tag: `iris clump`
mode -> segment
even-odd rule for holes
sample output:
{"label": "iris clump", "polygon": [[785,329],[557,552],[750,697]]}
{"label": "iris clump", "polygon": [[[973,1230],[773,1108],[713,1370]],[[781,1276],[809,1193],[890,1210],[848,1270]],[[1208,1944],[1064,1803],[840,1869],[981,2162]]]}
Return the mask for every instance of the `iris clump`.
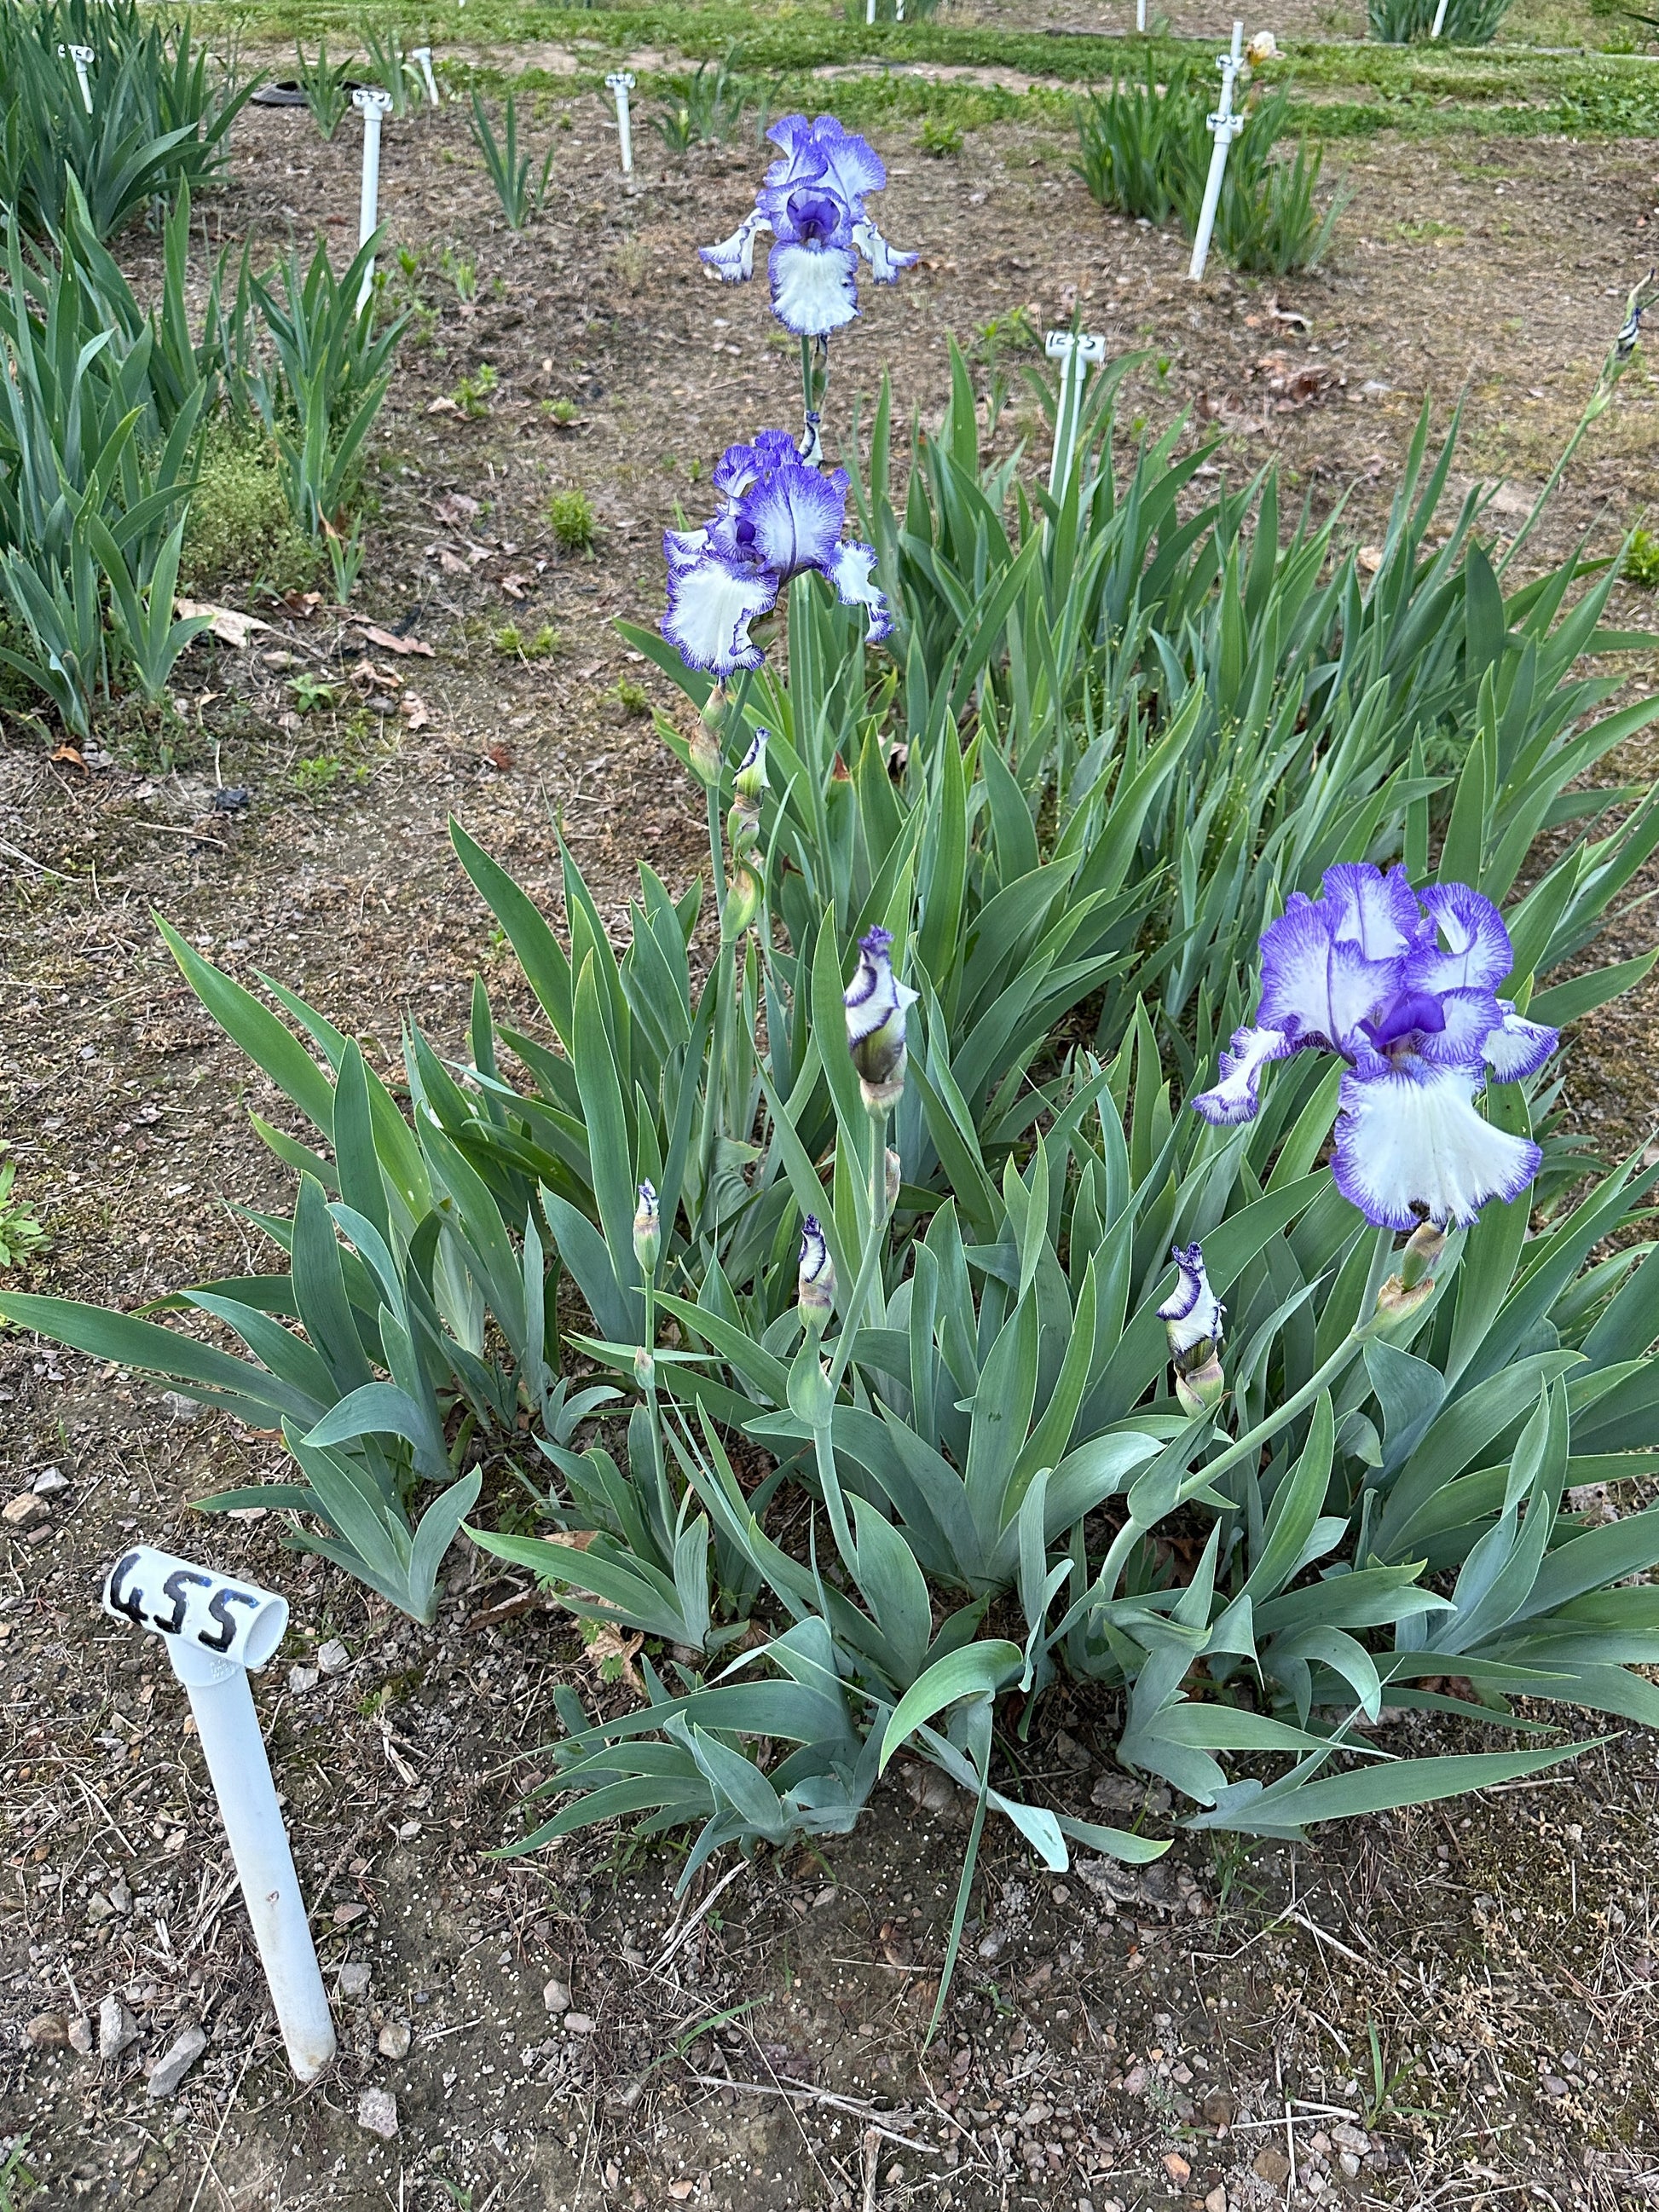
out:
{"label": "iris clump", "polygon": [[1491,1199],[1515,1200],[1535,1177],[1542,1157],[1537,1144],[1492,1126],[1473,1103],[1489,1079],[1510,1082],[1534,1075],[1558,1046],[1558,1031],[1525,1018],[1496,992],[1514,965],[1510,934],[1495,905],[1467,885],[1446,882],[1414,893],[1403,872],[1356,862],[1327,869],[1318,900],[1293,893],[1285,914],[1261,935],[1262,982],[1255,1025],[1235,1030],[1217,1085],[1191,1102],[1203,1118],[1222,1126],[1255,1118],[1264,1067],[1309,1049],[1338,1054],[1349,1066],[1342,1080],[1333,1172],[1338,1187],[1373,1225],[1408,1231],[1420,1219],[1468,1227]]}

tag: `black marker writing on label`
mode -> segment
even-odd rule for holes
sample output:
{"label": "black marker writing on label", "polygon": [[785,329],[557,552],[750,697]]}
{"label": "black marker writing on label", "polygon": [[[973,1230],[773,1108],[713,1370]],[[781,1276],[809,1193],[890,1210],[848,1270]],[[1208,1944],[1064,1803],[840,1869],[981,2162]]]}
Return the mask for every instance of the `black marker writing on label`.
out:
{"label": "black marker writing on label", "polygon": [[141,1554],[135,1549],[122,1557],[111,1571],[108,1588],[109,1603],[113,1609],[123,1613],[143,1630],[147,1625],[142,1605],[142,1592],[134,1590],[124,1595],[121,1588],[122,1578],[135,1568]]}
{"label": "black marker writing on label", "polygon": [[205,1574],[182,1567],[169,1576],[163,1585],[163,1595],[172,1601],[173,1611],[171,1620],[163,1618],[158,1610],[153,1616],[155,1626],[164,1633],[176,1635],[181,1632],[188,1603],[187,1589],[191,1586],[208,1588],[211,1586],[211,1578]]}
{"label": "black marker writing on label", "polygon": [[235,1635],[237,1625],[228,1608],[237,1603],[256,1609],[260,1601],[248,1593],[235,1589],[222,1589],[210,1601],[208,1608],[210,1617],[219,1625],[221,1634],[212,1636],[204,1629],[197,1631],[197,1641],[205,1648],[221,1653],[228,1650]]}

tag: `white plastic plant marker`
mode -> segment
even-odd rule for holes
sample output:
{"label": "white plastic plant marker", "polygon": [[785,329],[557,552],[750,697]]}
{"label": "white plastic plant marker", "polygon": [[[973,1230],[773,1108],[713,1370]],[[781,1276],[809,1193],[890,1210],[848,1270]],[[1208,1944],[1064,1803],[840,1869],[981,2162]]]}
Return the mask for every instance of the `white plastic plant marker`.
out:
{"label": "white plastic plant marker", "polygon": [[[378,196],[382,120],[392,109],[392,95],[380,87],[362,87],[352,92],[353,105],[364,118],[364,132],[359,228],[359,249],[373,237],[378,225]],[[360,314],[368,303],[373,285],[374,264],[372,260],[364,266],[357,305]]]}
{"label": "white plastic plant marker", "polygon": [[1189,267],[1189,279],[1196,282],[1203,277],[1220,198],[1228,151],[1234,137],[1245,127],[1245,118],[1233,114],[1235,84],[1243,67],[1243,22],[1234,21],[1231,53],[1216,58],[1223,78],[1218,109],[1206,118],[1214,142]]}
{"label": "white plastic plant marker", "polygon": [[1136,27],[1138,33],[1145,33],[1147,27],[1146,12],[1147,0],[1137,0],[1136,13]]}
{"label": "white plastic plant marker", "polygon": [[1448,8],[1448,0],[1438,0],[1430,33],[1431,39],[1438,40],[1442,34]]}
{"label": "white plastic plant marker", "polygon": [[432,50],[428,46],[411,50],[410,58],[419,66],[429,105],[435,106],[441,104],[432,64]]}
{"label": "white plastic plant marker", "polygon": [[1045,334],[1045,351],[1048,358],[1061,362],[1060,376],[1048,489],[1054,499],[1062,498],[1073,470],[1085,392],[1090,370],[1105,361],[1105,337],[1094,334],[1054,330]]}
{"label": "white plastic plant marker", "polygon": [[622,172],[625,175],[632,174],[633,161],[629,94],[636,82],[632,73],[623,70],[609,73],[604,82],[613,94],[617,111],[619,151]]}
{"label": "white plastic plant marker", "polygon": [[876,0],[866,0],[866,26],[873,26],[876,20]]}
{"label": "white plastic plant marker", "polygon": [[96,58],[95,50],[89,46],[77,44],[67,46],[60,44],[58,50],[60,58],[71,58],[75,67],[85,111],[89,115],[93,111],[93,101],[88,76],[88,67]]}
{"label": "white plastic plant marker", "polygon": [[101,1598],[105,1611],[161,1636],[175,1673],[185,1688],[290,2064],[301,2081],[315,2080],[334,2056],[337,2039],[247,1675],[264,1668],[286,1630],[289,1609],[283,1597],[143,1545],[123,1554],[110,1571]]}

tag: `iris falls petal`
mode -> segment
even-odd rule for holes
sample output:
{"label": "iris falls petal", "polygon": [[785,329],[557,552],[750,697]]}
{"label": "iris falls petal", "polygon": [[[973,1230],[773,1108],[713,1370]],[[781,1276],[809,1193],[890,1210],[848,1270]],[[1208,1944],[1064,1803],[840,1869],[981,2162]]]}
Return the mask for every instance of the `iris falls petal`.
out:
{"label": "iris falls petal", "polygon": [[1413,1230],[1425,1216],[1439,1224],[1470,1225],[1488,1200],[1516,1199],[1535,1176],[1542,1157],[1536,1144],[1493,1127],[1474,1108],[1481,1079],[1461,1069],[1436,1067],[1423,1060],[1406,1060],[1376,1073],[1349,1073],[1341,1084],[1333,1172],[1338,1188],[1375,1226]]}

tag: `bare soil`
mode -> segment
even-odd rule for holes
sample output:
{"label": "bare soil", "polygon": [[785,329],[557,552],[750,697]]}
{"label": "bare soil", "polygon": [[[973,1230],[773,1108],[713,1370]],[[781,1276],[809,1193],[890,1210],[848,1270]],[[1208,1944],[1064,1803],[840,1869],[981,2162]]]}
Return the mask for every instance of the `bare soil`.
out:
{"label": "bare soil", "polygon": [[[458,1551],[435,1631],[420,1631],[282,1543],[276,1516],[201,1522],[189,1500],[276,1471],[276,1444],[92,1364],[10,1335],[0,1340],[5,1493],[61,1472],[43,1527],[10,1531],[0,1599],[0,2113],[51,2204],[445,2206],[1150,2205],[1650,2202],[1653,2184],[1654,1742],[1629,1730],[1559,1774],[1454,1806],[1337,1828],[1297,1849],[1187,1837],[1146,1876],[1097,1863],[1055,1881],[994,1832],[975,1893],[964,1966],[939,2039],[921,2048],[964,1836],[932,1777],[896,1778],[848,1842],[712,1872],[676,1899],[677,1852],[592,1838],[505,1863],[562,1680],[611,1698],[568,1617]],[[404,351],[375,459],[376,514],[361,605],[393,645],[324,610],[244,600],[273,630],[188,656],[175,757],[126,723],[78,770],[41,725],[8,714],[0,760],[1,1124],[54,1239],[26,1284],[130,1307],[185,1284],[270,1263],[240,1208],[271,1205],[284,1176],[246,1125],[280,1103],[210,1024],[157,943],[152,906],[244,981],[276,974],[394,1066],[404,1019],[459,1049],[475,968],[504,1011],[533,1018],[444,836],[453,812],[556,914],[556,821],[617,922],[641,855],[678,890],[699,866],[693,800],[619,681],[674,702],[611,628],[660,608],[659,529],[706,506],[708,469],[727,441],[796,416],[793,368],[758,289],[716,291],[694,259],[749,204],[753,149],[643,166],[625,189],[597,102],[571,106],[545,218],[519,240],[501,230],[457,109],[388,128],[386,212],[421,264],[393,290],[431,311]],[[886,369],[901,410],[936,413],[954,331],[988,379],[987,328],[1024,304],[1146,350],[1133,404],[1157,421],[1188,406],[1237,476],[1277,453],[1292,483],[1363,545],[1376,536],[1419,405],[1465,397],[1464,476],[1507,470],[1529,492],[1577,418],[1652,234],[1650,146],[1366,144],[1331,273],[1279,284],[1186,281],[1181,240],[1101,215],[1053,140],[1004,128],[938,162],[891,135],[885,228],[926,258],[838,347],[830,412],[843,436]],[[309,2094],[287,2075],[178,1688],[155,1654],[95,1610],[104,1567],[133,1535],[216,1557],[286,1591],[296,1626],[258,1693],[330,1983],[341,1988],[339,2065]],[[356,219],[355,147],[319,144],[303,115],[250,112],[211,234],[273,243]],[[1611,546],[1651,495],[1656,380],[1638,370],[1583,450],[1536,552]],[[1572,1112],[1610,1144],[1641,1139],[1653,1113],[1651,990],[1587,1024],[1569,1062]],[[1111,1714],[1079,1704],[1032,1754],[1060,1799],[1126,1819],[1139,1793],[1110,1763]],[[558,552],[545,503],[562,487],[586,489],[601,521],[595,557]],[[131,2008],[137,2038],[106,2065],[71,2042],[112,1990]],[[193,2020],[210,2042],[176,2095],[151,2099],[145,2073]],[[529,663],[492,643],[504,623],[559,631],[558,656]],[[301,713],[304,673],[347,686],[341,706]],[[453,395],[488,363],[497,380],[474,421]],[[470,307],[441,270],[445,245],[477,269]],[[395,2136],[362,2124],[370,2090],[395,2098]],[[1651,629],[1650,601],[1621,587],[1620,619]],[[122,257],[153,274],[154,246],[136,234]],[[1015,402],[999,436],[1034,428]]]}

